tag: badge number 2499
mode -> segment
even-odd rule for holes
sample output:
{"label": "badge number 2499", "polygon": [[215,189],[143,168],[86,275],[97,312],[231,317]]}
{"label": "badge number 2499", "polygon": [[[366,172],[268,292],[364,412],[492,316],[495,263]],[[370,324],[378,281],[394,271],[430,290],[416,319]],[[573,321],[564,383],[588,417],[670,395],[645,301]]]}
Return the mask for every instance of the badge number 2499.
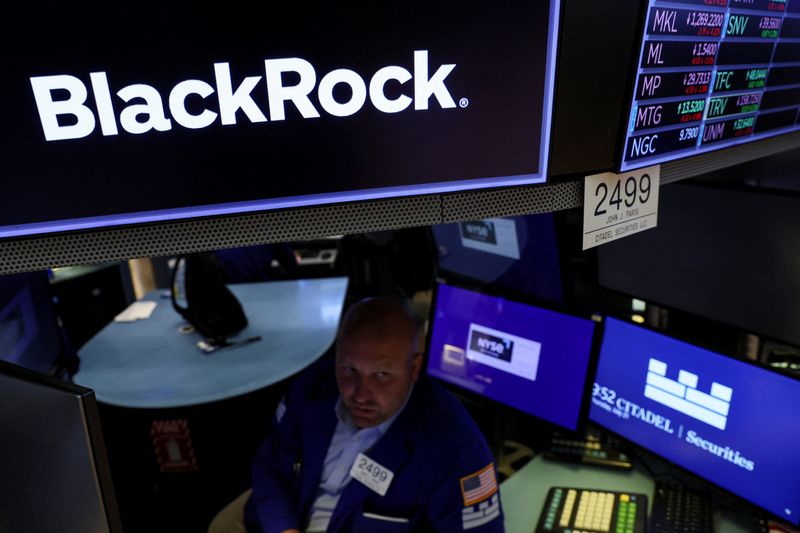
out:
{"label": "badge number 2499", "polygon": [[361,456],[358,461],[358,468],[363,471],[368,473],[372,477],[379,481],[384,482],[388,479],[388,471],[382,468],[375,463],[370,461],[365,456]]}
{"label": "badge number 2499", "polygon": [[362,453],[358,453],[349,475],[380,495],[384,495],[388,489],[394,475],[392,471],[389,470]]}
{"label": "badge number 2499", "polygon": [[584,229],[583,250],[587,249],[656,226],[660,170],[658,165],[623,174],[606,173],[587,176],[584,186]]}

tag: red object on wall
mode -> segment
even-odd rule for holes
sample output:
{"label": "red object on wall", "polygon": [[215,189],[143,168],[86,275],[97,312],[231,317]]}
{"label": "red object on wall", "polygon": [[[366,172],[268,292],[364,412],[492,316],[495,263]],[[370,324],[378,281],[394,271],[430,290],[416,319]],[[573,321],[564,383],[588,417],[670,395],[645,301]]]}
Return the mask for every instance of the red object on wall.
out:
{"label": "red object on wall", "polygon": [[150,432],[155,454],[161,472],[166,473],[188,472],[198,470],[196,458],[191,439],[188,422],[185,418],[175,420],[153,420]]}

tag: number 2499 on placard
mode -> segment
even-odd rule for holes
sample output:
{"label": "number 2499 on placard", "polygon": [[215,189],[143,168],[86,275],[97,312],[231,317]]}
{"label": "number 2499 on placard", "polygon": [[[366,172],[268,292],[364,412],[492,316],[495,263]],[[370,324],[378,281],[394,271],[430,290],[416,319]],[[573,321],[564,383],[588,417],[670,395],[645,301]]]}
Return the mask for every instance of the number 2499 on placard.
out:
{"label": "number 2499 on placard", "polygon": [[607,173],[587,176],[584,185],[584,213],[583,248],[584,250],[657,226],[658,195],[660,178],[660,166],[652,166],[623,174]]}

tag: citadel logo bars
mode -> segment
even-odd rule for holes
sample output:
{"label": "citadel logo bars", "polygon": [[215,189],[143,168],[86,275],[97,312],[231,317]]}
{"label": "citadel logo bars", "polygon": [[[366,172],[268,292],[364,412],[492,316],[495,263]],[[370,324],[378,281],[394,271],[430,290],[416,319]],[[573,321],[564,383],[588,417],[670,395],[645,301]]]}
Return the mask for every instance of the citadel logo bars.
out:
{"label": "citadel logo bars", "polygon": [[697,390],[698,375],[680,369],[677,381],[667,378],[667,364],[654,358],[650,358],[648,368],[644,396],[650,399],[718,429],[724,430],[727,422],[727,417],[733,392],[731,388],[715,382],[711,385],[710,395]]}

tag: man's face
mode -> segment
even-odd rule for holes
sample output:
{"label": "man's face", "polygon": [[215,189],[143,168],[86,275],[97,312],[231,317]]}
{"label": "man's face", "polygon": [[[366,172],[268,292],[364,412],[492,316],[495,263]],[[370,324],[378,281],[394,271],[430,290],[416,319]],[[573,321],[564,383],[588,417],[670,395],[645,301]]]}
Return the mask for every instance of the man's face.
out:
{"label": "man's face", "polygon": [[342,339],[337,346],[336,363],[336,375],[338,387],[343,404],[358,427],[363,428],[377,426],[395,414],[403,404],[413,383],[417,380],[422,362],[422,357],[418,354],[411,354],[411,342],[399,338],[391,339],[372,339],[357,336],[350,338]]}

